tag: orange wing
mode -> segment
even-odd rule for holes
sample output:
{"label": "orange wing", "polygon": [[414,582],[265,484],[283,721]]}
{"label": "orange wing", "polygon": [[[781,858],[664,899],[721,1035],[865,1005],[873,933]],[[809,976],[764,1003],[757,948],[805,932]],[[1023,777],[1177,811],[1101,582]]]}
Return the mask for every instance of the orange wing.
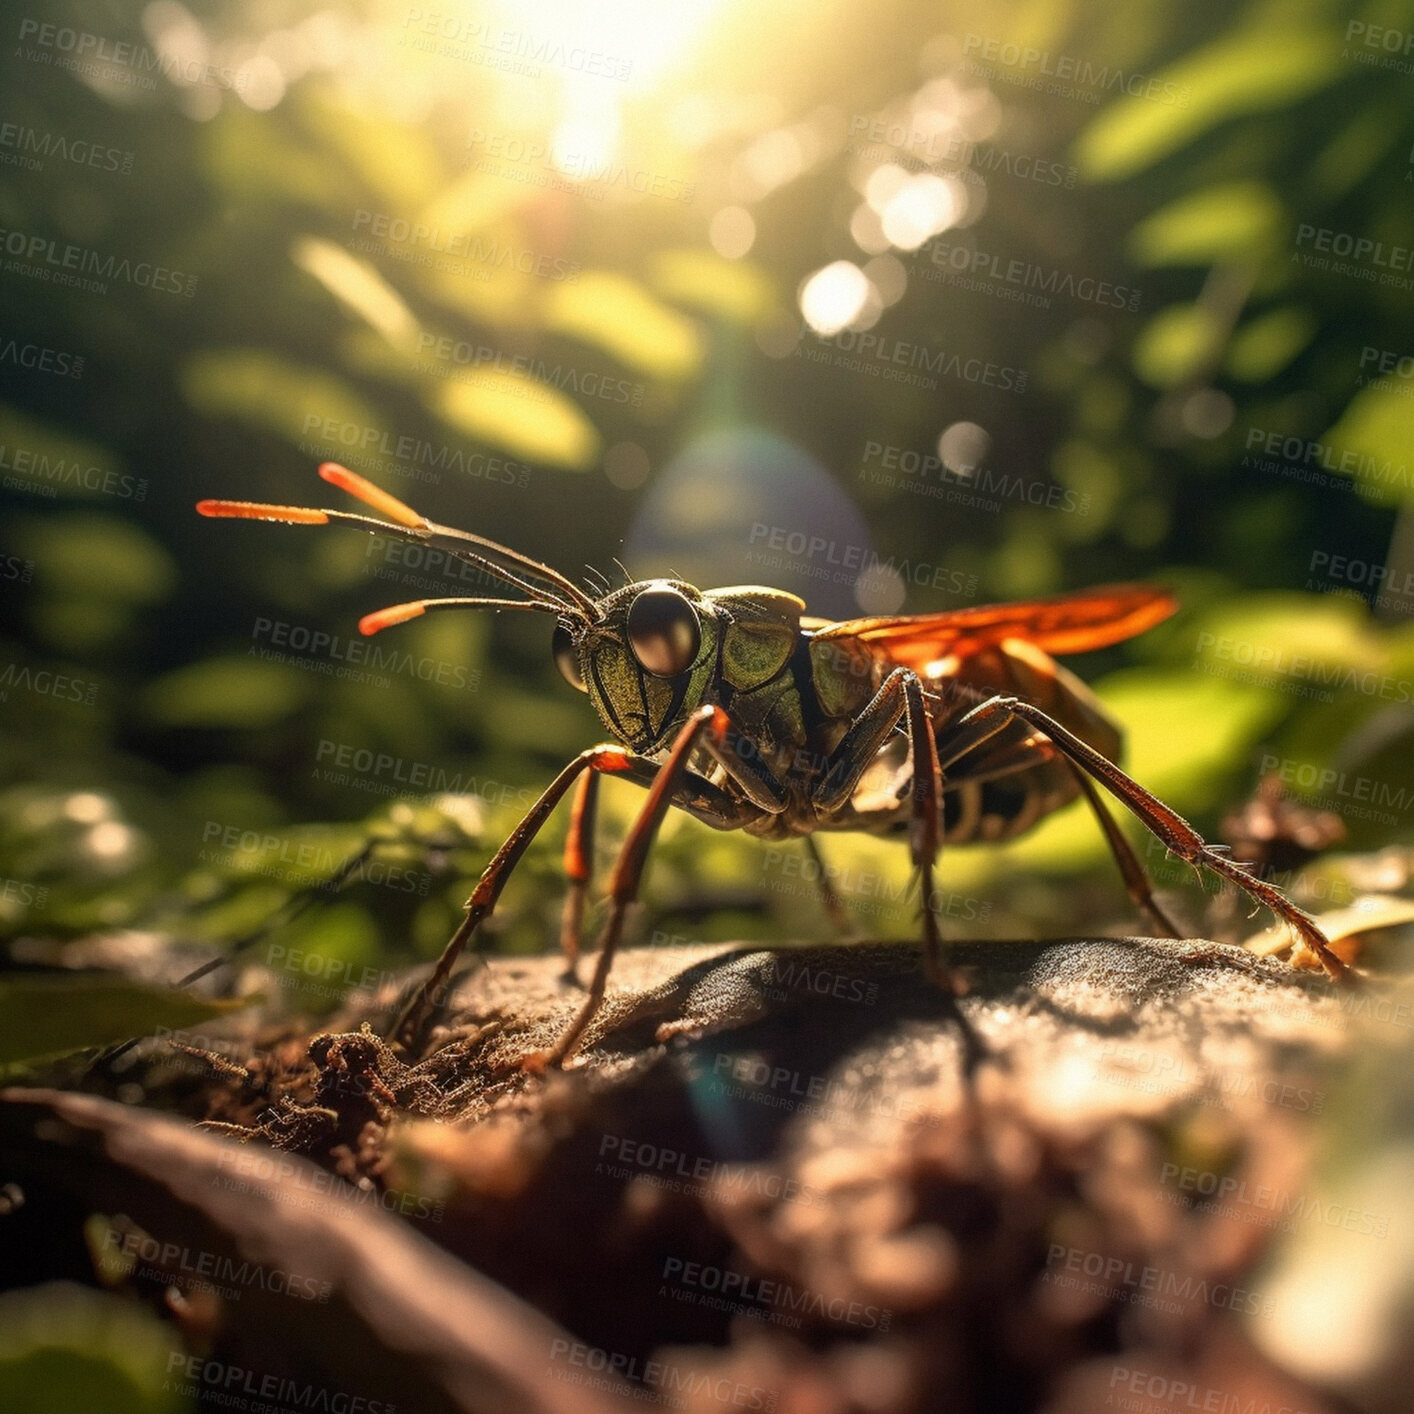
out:
{"label": "orange wing", "polygon": [[1061,655],[1093,650],[1124,641],[1169,618],[1179,606],[1168,590],[1137,584],[1107,586],[1052,598],[1004,605],[978,606],[924,615],[862,618],[832,623],[816,619],[802,619],[802,627],[811,628],[816,641],[854,639],[906,667],[916,668],[949,654],[967,655],[1010,638],[1022,639],[1049,653]]}

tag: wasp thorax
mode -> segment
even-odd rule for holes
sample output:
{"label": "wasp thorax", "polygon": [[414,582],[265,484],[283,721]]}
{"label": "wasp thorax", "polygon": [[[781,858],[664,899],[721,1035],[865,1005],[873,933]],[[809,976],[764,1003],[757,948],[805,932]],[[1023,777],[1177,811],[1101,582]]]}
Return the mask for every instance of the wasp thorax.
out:
{"label": "wasp thorax", "polygon": [[657,677],[673,677],[685,672],[695,660],[701,645],[701,627],[696,610],[683,593],[666,586],[655,586],[641,591],[632,602],[627,617],[627,629],[630,645],[636,658],[645,671]]}

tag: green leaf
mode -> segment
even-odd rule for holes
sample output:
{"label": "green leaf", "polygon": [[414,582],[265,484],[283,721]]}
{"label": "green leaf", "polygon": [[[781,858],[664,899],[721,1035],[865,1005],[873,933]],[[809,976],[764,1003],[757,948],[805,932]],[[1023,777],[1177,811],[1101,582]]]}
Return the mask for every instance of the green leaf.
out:
{"label": "green leaf", "polygon": [[125,497],[146,496],[146,481],[125,471],[119,458],[108,449],[29,418],[10,406],[0,406],[0,457],[4,462],[6,489],[24,490],[43,496],[94,498],[107,494]]}
{"label": "green leaf", "polygon": [[600,438],[595,426],[572,399],[556,388],[518,371],[473,370],[454,380],[444,380],[427,389],[427,404],[443,421],[460,432],[532,462],[543,462],[574,470],[585,470],[599,454]]}
{"label": "green leaf", "polygon": [[1240,116],[1282,110],[1327,84],[1342,70],[1340,37],[1334,33],[1265,25],[1231,35],[1193,53],[1155,76],[1158,98],[1142,94],[1128,95],[1102,111],[1081,135],[1074,150],[1074,160],[1084,176],[1093,181],[1115,181],[1134,175],[1224,122]]}
{"label": "green leaf", "polygon": [[306,700],[310,687],[295,670],[280,663],[257,660],[232,653],[208,659],[174,670],[150,684],[145,691],[145,703],[154,716],[166,724],[211,728],[257,728],[271,725],[287,716]]}
{"label": "green leaf", "polygon": [[171,989],[155,989],[119,977],[77,973],[70,976],[13,976],[0,980],[0,1064],[29,1063],[156,1032],[159,1028],[182,1029],[241,1008],[246,1001],[204,1001]]}
{"label": "green leaf", "polygon": [[229,417],[271,431],[297,446],[302,445],[309,416],[367,427],[380,425],[381,418],[341,380],[326,373],[293,363],[264,349],[236,348],[200,352],[187,359],[178,377],[188,404],[209,417]]}
{"label": "green leaf", "polygon": [[56,588],[67,596],[95,596],[130,604],[149,604],[161,601],[173,588],[176,578],[174,565],[166,549],[141,527],[119,517],[98,512],[76,510],[64,517],[29,521],[15,537],[16,548],[43,565]]}
{"label": "green leaf", "polygon": [[1206,265],[1224,261],[1260,258],[1280,234],[1284,217],[1282,204],[1267,184],[1255,181],[1239,181],[1212,186],[1173,201],[1146,218],[1133,230],[1128,243],[1133,260],[1143,266]]}
{"label": "green leaf", "polygon": [[1312,192],[1320,194],[1325,203],[1332,204],[1367,181],[1394,147],[1404,145],[1400,125],[1390,123],[1384,106],[1376,101],[1356,113],[1349,124],[1333,137],[1311,162],[1307,176]]}
{"label": "green leaf", "polygon": [[1165,388],[1177,385],[1194,376],[1211,354],[1217,331],[1211,314],[1197,303],[1168,306],[1150,319],[1136,339],[1133,354],[1135,370],[1144,381],[1155,387]]}
{"label": "green leaf", "polygon": [[1306,309],[1291,306],[1273,310],[1250,320],[1237,331],[1230,341],[1225,364],[1227,372],[1234,378],[1251,383],[1261,383],[1276,375],[1312,341],[1318,326],[1317,318]]}
{"label": "green leaf", "polygon": [[652,262],[652,282],[657,292],[666,299],[747,325],[755,323],[769,313],[775,302],[775,291],[769,276],[761,267],[744,260],[728,260],[707,250],[679,249],[659,253]]}
{"label": "green leaf", "polygon": [[1105,706],[1125,727],[1125,769],[1165,802],[1180,810],[1198,810],[1215,804],[1214,788],[1288,710],[1281,696],[1258,686],[1196,672],[1191,668],[1146,668],[1119,669],[1094,685]]}
{"label": "green leaf", "polygon": [[390,345],[411,357],[416,350],[417,322],[401,296],[367,260],[361,259],[334,243],[319,237],[305,236],[297,239],[291,249],[292,262],[321,284],[346,309],[384,337]]}
{"label": "green leaf", "polygon": [[1393,505],[1409,499],[1414,488],[1414,397],[1407,396],[1408,389],[1376,385],[1361,390],[1346,408],[1339,422],[1320,439],[1330,451],[1330,459],[1336,471],[1352,477],[1362,497],[1380,504]]}
{"label": "green leaf", "polygon": [[629,277],[606,271],[585,272],[577,282],[564,284],[553,290],[545,316],[549,327],[602,348],[621,361],[648,374],[670,379],[684,379],[697,373],[704,353],[698,327],[690,318],[661,303]]}
{"label": "green leaf", "polygon": [[15,1290],[0,1295],[0,1414],[74,1414],[101,1409],[107,1414],[181,1414],[192,1407],[185,1395],[167,1380],[171,1357],[181,1351],[171,1327],[133,1302],[67,1282],[55,1282],[38,1287]]}

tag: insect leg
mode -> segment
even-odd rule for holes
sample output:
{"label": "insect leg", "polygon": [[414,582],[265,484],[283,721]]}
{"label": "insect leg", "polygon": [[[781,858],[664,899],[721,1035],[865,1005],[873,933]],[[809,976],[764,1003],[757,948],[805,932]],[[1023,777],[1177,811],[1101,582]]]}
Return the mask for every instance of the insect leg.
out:
{"label": "insect leg", "polygon": [[[601,935],[597,960],[588,995],[580,1010],[551,1050],[526,1059],[527,1067],[559,1066],[574,1052],[586,1026],[598,1010],[604,994],[607,978],[623,929],[628,907],[635,900],[653,839],[688,772],[688,762],[694,750],[703,743],[703,734],[710,731],[718,745],[725,739],[731,721],[720,708],[709,705],[697,709],[682,728],[656,776],[642,810],[622,846],[609,883],[610,911]],[[745,807],[753,814],[760,813],[753,807]]]}
{"label": "insect leg", "polygon": [[962,719],[961,726],[973,721],[1020,718],[1041,730],[1061,753],[1123,803],[1170,850],[1195,867],[1199,865],[1228,880],[1279,917],[1316,956],[1332,981],[1353,982],[1356,974],[1334,952],[1316,923],[1276,888],[1208,845],[1188,823],[1113,763],[1031,703],[1015,697],[995,697],[973,709]]}
{"label": "insect leg", "polygon": [[906,713],[905,682],[910,677],[918,684],[921,698],[921,681],[909,669],[899,668],[890,673],[871,700],[859,713],[832,752],[819,781],[812,790],[811,799],[818,814],[830,814],[846,802],[857,786],[863,774]]}
{"label": "insect leg", "polygon": [[911,747],[912,773],[912,812],[910,844],[913,864],[919,870],[925,945],[925,964],[931,976],[951,993],[954,983],[942,960],[943,944],[932,905],[934,863],[941,843],[942,779],[936,742],[921,680],[911,669],[894,669],[839,742],[811,800],[822,814],[840,807],[854,790],[862,775],[898,724],[904,720]]}
{"label": "insect leg", "polygon": [[1176,939],[1182,936],[1157,901],[1146,871],[1112,817],[1089,778],[1069,756],[1062,758],[1070,768],[1083,794],[1101,827],[1123,879],[1128,896],[1156,929],[1158,935]]}
{"label": "insect leg", "polygon": [[[1145,870],[1107,810],[1089,778],[1071,758],[1063,754],[1059,757],[1068,766],[1102,830],[1121,874],[1129,897],[1149,920],[1159,936],[1178,938],[1182,935],[1159,905]],[[945,770],[994,738],[1015,719],[1010,717],[983,717],[972,721],[973,714],[969,714],[949,728],[942,763]],[[1018,754],[1028,748],[1028,742],[1021,742],[1012,750]]]}
{"label": "insect leg", "polygon": [[[944,964],[942,940],[933,907],[935,863],[942,837],[942,775],[931,718],[926,708],[921,680],[910,670],[903,686],[905,697],[913,766],[913,815],[910,833],[910,843],[914,861],[920,872],[920,885],[925,944],[925,965],[931,976],[950,997],[957,991],[956,980]],[[964,1039],[969,1040],[970,1032],[964,1024]]]}
{"label": "insect leg", "polygon": [[[580,775],[571,809],[571,822],[562,858],[569,885],[561,919],[561,946],[566,958],[565,979],[576,981],[587,895],[592,873],[598,789],[601,771],[589,770]],[[692,772],[685,772],[673,794],[672,804],[717,829],[734,829],[740,826],[743,811],[739,804],[719,787]],[[650,789],[659,769],[650,762],[631,762],[625,777]]]}
{"label": "insect leg", "polygon": [[630,773],[640,766],[652,767],[652,763],[640,762],[617,744],[604,744],[590,748],[568,763],[516,826],[481,875],[467,903],[465,916],[443,951],[430,975],[417,989],[390,1030],[390,1041],[411,1048],[433,1001],[443,991],[455,963],[481,923],[492,912],[507,879],[564,794],[584,771]]}
{"label": "insect leg", "polygon": [[592,874],[595,827],[599,773],[590,769],[580,776],[571,809],[571,822],[564,849],[563,862],[569,886],[562,914],[560,939],[566,961],[565,974],[568,979],[576,978],[583,919],[588,889]]}
{"label": "insect leg", "polygon": [[851,936],[855,933],[853,923],[838,892],[828,874],[822,855],[813,835],[807,834],[801,837],[802,843],[814,863],[817,873],[817,884],[822,904],[833,926],[842,934]]}

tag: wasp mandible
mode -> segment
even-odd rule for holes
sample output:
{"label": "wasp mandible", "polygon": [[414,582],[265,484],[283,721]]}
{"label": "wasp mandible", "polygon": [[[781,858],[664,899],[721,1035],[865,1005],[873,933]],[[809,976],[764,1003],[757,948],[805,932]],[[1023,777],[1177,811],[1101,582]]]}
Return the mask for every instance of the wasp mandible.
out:
{"label": "wasp mandible", "polygon": [[807,616],[798,596],[763,586],[739,586],[703,591],[678,579],[651,579],[592,594],[550,566],[489,539],[434,523],[356,473],[327,462],[318,473],[382,517],[344,511],[206,499],[196,506],[202,515],[314,525],[342,523],[444,549],[518,596],[422,599],[369,613],[358,626],[370,635],[435,609],[468,608],[539,612],[554,616],[553,654],[563,676],[589,699],[614,740],[583,751],[561,770],[491,859],[465,905],[465,918],[393,1027],[393,1039],[411,1047],[463,949],[493,910],[509,876],[562,797],[574,791],[564,857],[568,883],[560,937],[574,968],[591,874],[598,780],[605,774],[630,780],[647,790],[647,799],[622,845],[608,884],[609,905],[585,1002],[542,1063],[560,1065],[573,1054],[598,1007],[657,829],[671,806],[715,828],[783,840],[832,829],[905,834],[918,879],[926,970],[951,994],[954,985],[931,900],[936,856],[943,845],[1009,840],[1080,796],[1093,809],[1132,899],[1162,936],[1179,937],[1096,787],[1123,803],[1174,855],[1230,881],[1279,917],[1336,982],[1353,977],[1313,920],[1271,885],[1205,842],[1187,822],[1120,769],[1121,731],[1087,687],[1052,656],[1097,649],[1129,639],[1169,617],[1178,606],[1167,590],[1123,584],[1024,603],[832,622]]}

